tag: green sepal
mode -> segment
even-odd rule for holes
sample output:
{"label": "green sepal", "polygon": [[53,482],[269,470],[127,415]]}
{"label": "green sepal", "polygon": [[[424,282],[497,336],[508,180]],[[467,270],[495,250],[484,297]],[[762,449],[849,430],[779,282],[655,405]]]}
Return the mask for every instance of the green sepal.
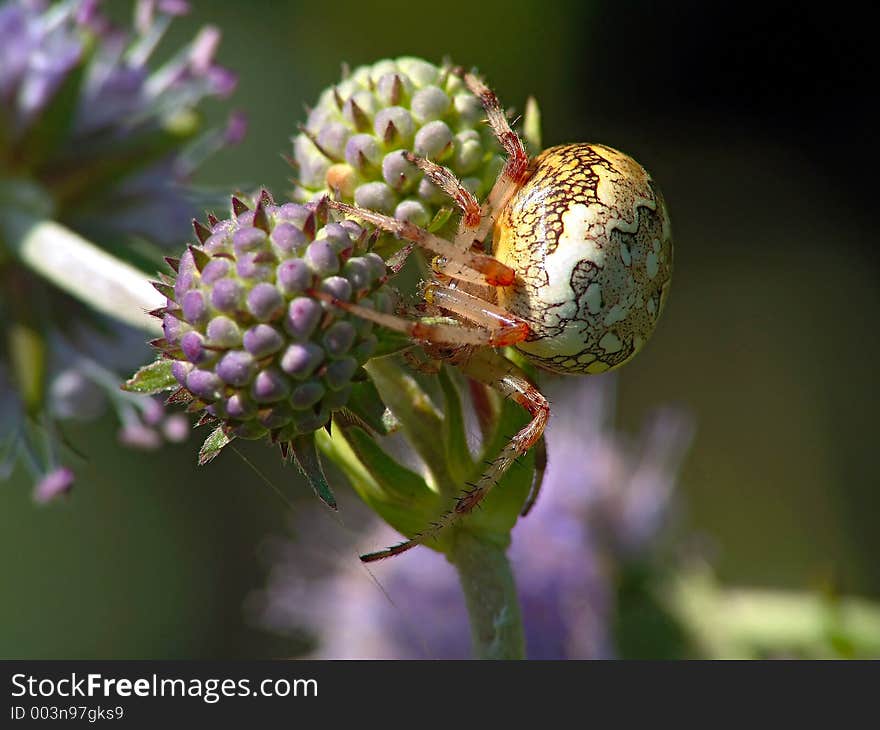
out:
{"label": "green sepal", "polygon": [[[383,450],[367,432],[357,426],[336,424],[332,436],[323,431],[316,432],[316,439],[322,451],[345,473],[358,495],[390,525],[405,535],[413,535],[422,530],[443,510],[443,504],[437,493],[431,490],[423,478],[400,464]],[[432,541],[430,547],[438,547],[442,544]]]}
{"label": "green sepal", "polygon": [[453,213],[453,209],[450,207],[442,207],[437,212],[429,224],[427,230],[432,233],[436,233],[444,227],[451,217]]}
{"label": "green sepal", "polygon": [[139,369],[134,376],[125,382],[121,387],[125,391],[146,395],[152,395],[178,388],[179,384],[172,374],[172,360],[161,358]]}
{"label": "green sepal", "polygon": [[389,427],[391,425],[386,417],[387,409],[375,386],[370,380],[353,384],[350,397],[342,412],[347,417],[350,413],[361,423],[367,426],[376,433],[383,435],[390,433]]}
{"label": "green sepal", "polygon": [[463,484],[473,470],[474,462],[466,439],[466,425],[459,392],[448,366],[444,364],[439,373],[439,379],[443,394],[444,402],[443,437],[447,463],[449,473],[453,480]]}
{"label": "green sepal", "polygon": [[227,433],[225,433],[222,427],[218,427],[207,437],[199,451],[198,465],[203,466],[215,458],[232,439]]}
{"label": "green sepal", "polygon": [[290,442],[291,451],[295,462],[301,472],[306,478],[318,497],[329,507],[333,510],[337,510],[337,503],[327,481],[316,446],[314,434],[300,436]]}
{"label": "green sepal", "polygon": [[415,377],[406,372],[400,363],[388,358],[372,360],[365,365],[383,401],[397,418],[410,444],[421,458],[434,478],[434,482],[441,490],[452,481],[449,475],[442,436],[443,430],[443,420],[435,405]]}

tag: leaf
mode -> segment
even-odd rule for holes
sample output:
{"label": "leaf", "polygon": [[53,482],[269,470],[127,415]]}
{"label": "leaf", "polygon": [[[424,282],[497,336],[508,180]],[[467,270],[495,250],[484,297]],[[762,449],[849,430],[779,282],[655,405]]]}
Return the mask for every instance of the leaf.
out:
{"label": "leaf", "polygon": [[444,399],[444,414],[443,437],[448,469],[451,477],[456,481],[463,484],[473,469],[474,464],[467,441],[465,421],[458,389],[450,374],[448,366],[444,365],[440,370],[439,377]]}
{"label": "leaf", "polygon": [[304,475],[319,498],[329,507],[333,510],[337,510],[337,503],[326,479],[316,445],[314,435],[299,436],[291,442],[291,450],[295,461],[300,471]]}
{"label": "leaf", "polygon": [[121,386],[124,391],[147,395],[151,395],[178,388],[179,384],[172,374],[172,360],[158,359],[152,363],[143,367],[130,379]]}
{"label": "leaf", "polygon": [[232,438],[225,433],[222,427],[218,427],[206,439],[199,451],[198,465],[203,466],[215,458],[232,439]]}

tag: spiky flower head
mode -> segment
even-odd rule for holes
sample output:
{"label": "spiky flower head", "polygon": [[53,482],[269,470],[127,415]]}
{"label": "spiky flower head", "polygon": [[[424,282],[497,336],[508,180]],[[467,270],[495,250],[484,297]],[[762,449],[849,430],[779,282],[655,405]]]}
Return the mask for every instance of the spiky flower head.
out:
{"label": "spiky flower head", "polygon": [[[330,221],[326,203],[275,205],[264,191],[252,209],[239,198],[232,198],[232,218],[195,226],[199,243],[189,247],[180,260],[168,260],[175,273],[155,285],[167,298],[167,305],[155,314],[163,318],[164,337],[154,343],[166,358],[154,366],[154,375],[163,369],[166,385],[176,380],[177,390],[169,400],[188,403],[190,412],[203,412],[203,422],[218,423],[218,429],[202,451],[202,462],[209,460],[231,438],[258,439],[266,437],[281,445],[283,454],[293,453],[300,465],[316,461],[313,432],[328,425],[332,414],[349,403],[354,381],[367,378],[361,367],[377,350],[378,340],[369,322],[346,313],[332,303],[341,300],[388,313],[393,303],[386,286],[387,270],[383,259],[370,250],[372,242],[365,230],[352,221]],[[333,505],[332,495],[322,487],[318,493]]]}
{"label": "spiky flower head", "polygon": [[[144,327],[144,311],[157,306],[142,271],[153,269],[162,256],[154,246],[179,242],[185,225],[210,199],[190,186],[191,174],[213,151],[242,137],[244,118],[234,113],[226,130],[204,130],[198,110],[203,99],[228,97],[236,85],[235,75],[214,61],[220,32],[208,26],[163,65],[150,61],[172,19],[189,11],[185,0],[136,0],[133,28],[118,27],[101,12],[101,0],[9,0],[0,3],[0,315],[7,326],[0,347],[0,366],[6,373],[0,397],[16,415],[0,428],[0,461],[17,459],[33,466],[35,480],[57,468],[56,448],[33,443],[53,431],[52,372],[78,367],[96,329],[106,330],[107,321],[94,315],[96,311],[125,323]],[[133,411],[142,415],[152,408],[149,402],[117,397],[119,379],[91,362],[85,380],[100,383],[120,413],[124,427],[131,431]]]}
{"label": "spiky flower head", "polygon": [[422,172],[403,157],[405,150],[450,167],[479,199],[486,195],[503,164],[501,149],[484,120],[485,114],[477,97],[468,90],[449,65],[437,66],[417,58],[404,57],[360,67],[347,74],[341,82],[323,92],[294,143],[294,156],[298,171],[297,199],[308,200],[330,193],[349,203],[404,219],[424,227],[440,227],[454,207],[450,198],[424,177]]}

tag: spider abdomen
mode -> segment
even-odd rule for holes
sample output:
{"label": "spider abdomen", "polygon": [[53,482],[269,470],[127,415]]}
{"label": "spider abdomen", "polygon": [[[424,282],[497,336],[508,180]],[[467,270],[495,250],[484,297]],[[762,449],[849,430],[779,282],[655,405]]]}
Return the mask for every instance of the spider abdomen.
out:
{"label": "spider abdomen", "polygon": [[498,289],[498,304],[529,323],[533,334],[515,347],[539,366],[564,374],[600,373],[620,366],[635,355],[651,335],[662,310],[671,278],[673,250],[668,215],[661,195],[646,171],[629,156],[602,145],[574,144],[549,148],[533,161],[534,171],[529,180],[516,192],[498,219],[494,236],[493,255],[517,273],[515,285]]}

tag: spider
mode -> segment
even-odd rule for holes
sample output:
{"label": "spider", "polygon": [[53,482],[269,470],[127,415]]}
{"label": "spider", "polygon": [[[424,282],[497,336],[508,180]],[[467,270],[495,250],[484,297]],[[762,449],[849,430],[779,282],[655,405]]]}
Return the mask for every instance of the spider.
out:
{"label": "spider", "polygon": [[[653,331],[664,304],[671,278],[672,244],[668,215],[661,194],[646,171],[629,156],[603,145],[578,143],[552,147],[530,160],[518,135],[513,131],[495,94],[475,75],[458,68],[454,71],[480,100],[494,133],[508,158],[486,199],[481,204],[449,169],[404,151],[405,157],[454,200],[462,215],[454,239],[449,241],[409,222],[329,199],[330,207],[349,217],[356,217],[434,254],[431,279],[423,287],[428,308],[453,320],[449,323],[428,322],[380,312],[326,296],[333,305],[386,328],[405,333],[432,358],[451,363],[469,377],[496,390],[528,411],[532,419],[508,441],[480,479],[463,492],[453,507],[426,530],[399,544],[360,557],[366,563],[397,555],[426,542],[474,508],[484,499],[514,461],[539,443],[550,416],[549,402],[527,375],[503,354],[502,348],[513,347],[535,366],[557,373],[575,375],[606,372],[624,364],[638,352]],[[529,511],[538,493],[534,486],[521,514]]]}

